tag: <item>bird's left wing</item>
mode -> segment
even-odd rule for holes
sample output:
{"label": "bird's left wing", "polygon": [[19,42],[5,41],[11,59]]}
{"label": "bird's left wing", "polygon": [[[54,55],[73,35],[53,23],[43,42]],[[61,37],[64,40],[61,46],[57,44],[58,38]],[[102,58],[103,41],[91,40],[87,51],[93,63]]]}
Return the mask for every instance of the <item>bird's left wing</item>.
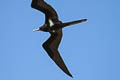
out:
{"label": "bird's left wing", "polygon": [[51,35],[49,39],[44,43],[43,42],[43,47],[46,51],[52,60],[62,69],[65,73],[71,77],[72,77],[71,73],[69,72],[64,62],[59,53],[58,48],[62,38],[62,29],[59,29],[57,32],[53,33],[51,33]]}
{"label": "bird's left wing", "polygon": [[31,7],[36,9],[44,13],[46,18],[46,21],[48,21],[48,19],[58,19],[58,17],[57,13],[53,7],[52,9],[52,6],[48,4],[43,0],[32,0],[32,2]]}

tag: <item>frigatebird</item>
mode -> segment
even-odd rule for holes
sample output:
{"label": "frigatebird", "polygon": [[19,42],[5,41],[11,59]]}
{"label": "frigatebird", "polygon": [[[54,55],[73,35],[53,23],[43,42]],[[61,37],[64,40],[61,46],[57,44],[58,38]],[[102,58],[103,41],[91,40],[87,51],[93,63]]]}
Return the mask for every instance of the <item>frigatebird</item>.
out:
{"label": "frigatebird", "polygon": [[71,77],[72,77],[72,76],[65,64],[59,53],[58,48],[62,38],[62,28],[64,28],[64,27],[79,23],[84,22],[88,19],[85,19],[79,20],[63,23],[63,22],[59,20],[57,12],[47,3],[43,0],[32,0],[31,7],[40,11],[44,13],[45,15],[45,24],[42,26],[38,28],[33,30],[34,31],[40,31],[49,32],[51,35],[47,41],[43,43],[42,47],[43,45],[43,47],[50,57],[58,66],[61,70]]}

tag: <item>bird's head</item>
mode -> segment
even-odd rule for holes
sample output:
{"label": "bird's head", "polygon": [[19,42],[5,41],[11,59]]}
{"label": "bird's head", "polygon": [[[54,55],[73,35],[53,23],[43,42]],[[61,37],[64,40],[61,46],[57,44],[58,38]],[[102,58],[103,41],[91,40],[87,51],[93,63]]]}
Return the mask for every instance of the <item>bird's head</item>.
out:
{"label": "bird's head", "polygon": [[38,29],[33,29],[33,32],[37,31],[41,31],[40,28],[36,28]]}
{"label": "bird's head", "polygon": [[42,31],[46,32],[48,29],[46,28],[48,28],[46,24],[44,24],[44,25],[38,28],[33,30],[33,32],[38,31]]}

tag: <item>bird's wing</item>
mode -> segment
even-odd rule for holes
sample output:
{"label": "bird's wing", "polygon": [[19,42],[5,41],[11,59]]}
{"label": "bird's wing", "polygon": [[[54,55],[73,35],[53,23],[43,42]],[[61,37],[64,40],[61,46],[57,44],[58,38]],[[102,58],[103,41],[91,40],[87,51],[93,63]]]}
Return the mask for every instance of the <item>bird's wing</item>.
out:
{"label": "bird's wing", "polygon": [[71,73],[69,72],[66,66],[59,53],[58,48],[62,38],[62,29],[60,29],[55,33],[51,33],[51,35],[49,39],[44,43],[43,42],[43,47],[46,51],[50,57],[62,70],[68,75],[72,77]]}
{"label": "bird's wing", "polygon": [[56,11],[48,4],[43,0],[32,0],[32,2],[31,7],[36,9],[44,13],[46,17],[46,22],[48,22],[48,19],[52,19],[53,21],[53,22],[58,19],[58,16]]}

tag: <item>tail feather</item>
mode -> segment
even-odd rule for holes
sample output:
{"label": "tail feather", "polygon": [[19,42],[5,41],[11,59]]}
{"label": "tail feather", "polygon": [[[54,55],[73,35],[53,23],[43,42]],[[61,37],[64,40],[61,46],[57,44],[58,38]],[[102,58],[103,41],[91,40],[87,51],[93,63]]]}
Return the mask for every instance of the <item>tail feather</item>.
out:
{"label": "tail feather", "polygon": [[69,22],[63,23],[62,27],[63,26],[64,27],[76,24],[81,23],[87,21],[87,19],[81,19],[83,20],[78,20]]}

